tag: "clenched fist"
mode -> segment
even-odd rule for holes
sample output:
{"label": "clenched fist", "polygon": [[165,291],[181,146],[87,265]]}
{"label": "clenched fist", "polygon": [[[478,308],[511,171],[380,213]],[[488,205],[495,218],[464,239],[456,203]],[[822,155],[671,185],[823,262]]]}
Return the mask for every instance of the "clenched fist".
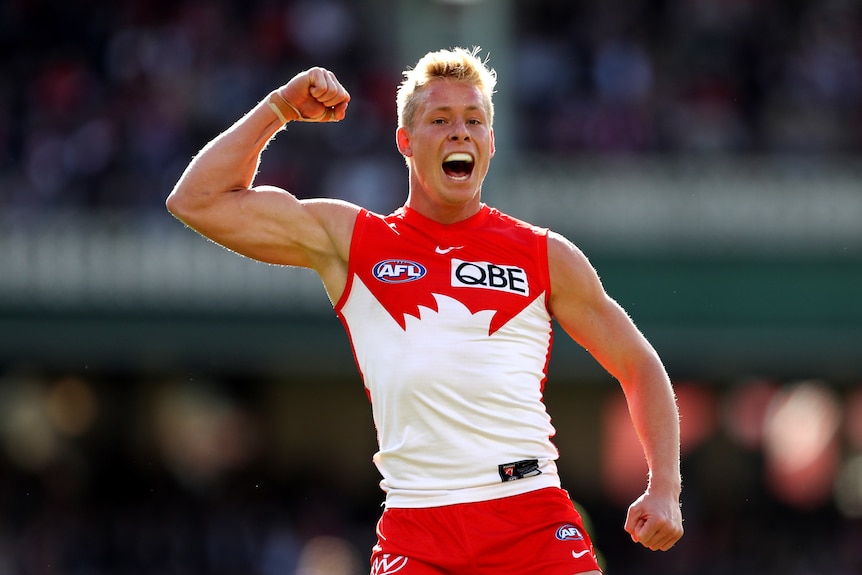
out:
{"label": "clenched fist", "polygon": [[350,98],[349,94],[331,71],[319,67],[315,67],[295,75],[289,82],[273,92],[269,98],[269,105],[283,122],[294,121],[317,122],[335,122],[344,119]]}
{"label": "clenched fist", "polygon": [[683,533],[682,517],[678,497],[657,495],[648,491],[631,505],[628,511],[625,528],[633,540],[654,551],[658,550],[667,551],[682,537]]}

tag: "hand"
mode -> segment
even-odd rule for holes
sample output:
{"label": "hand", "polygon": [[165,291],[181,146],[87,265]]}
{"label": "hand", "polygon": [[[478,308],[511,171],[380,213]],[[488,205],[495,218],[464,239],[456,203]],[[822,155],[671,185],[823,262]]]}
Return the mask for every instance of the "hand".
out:
{"label": "hand", "polygon": [[277,91],[284,101],[300,115],[296,120],[314,122],[335,122],[344,119],[350,98],[349,93],[340,83],[332,72],[323,68],[315,67],[298,74]]}
{"label": "hand", "polygon": [[683,535],[683,521],[678,496],[669,495],[665,496],[651,493],[649,489],[629,507],[625,525],[625,529],[631,536],[632,540],[654,551],[660,550],[665,551],[669,550]]}

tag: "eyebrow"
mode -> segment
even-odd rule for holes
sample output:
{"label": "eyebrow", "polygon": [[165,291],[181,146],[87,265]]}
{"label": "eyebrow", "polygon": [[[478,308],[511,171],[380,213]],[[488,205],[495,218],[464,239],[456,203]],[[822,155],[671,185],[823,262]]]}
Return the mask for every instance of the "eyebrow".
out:
{"label": "eyebrow", "polygon": [[[443,106],[438,106],[429,110],[429,112],[453,112],[453,106]],[[471,105],[466,107],[466,111],[471,111],[480,110],[485,111],[484,106],[475,105]]]}

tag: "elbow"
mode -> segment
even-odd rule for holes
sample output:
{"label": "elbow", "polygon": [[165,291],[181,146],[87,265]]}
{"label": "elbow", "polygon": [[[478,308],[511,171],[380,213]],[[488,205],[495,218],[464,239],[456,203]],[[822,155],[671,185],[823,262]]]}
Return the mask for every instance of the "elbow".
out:
{"label": "elbow", "polygon": [[182,202],[176,188],[168,195],[165,201],[165,205],[168,212],[177,217],[179,217],[179,212],[181,212],[182,206]]}
{"label": "elbow", "polygon": [[183,188],[178,184],[167,197],[165,203],[166,208],[168,212],[181,221],[188,223],[194,212],[194,208],[191,204],[188,192],[184,192]]}
{"label": "elbow", "polygon": [[183,205],[183,201],[173,192],[166,198],[165,204],[167,211],[177,219],[184,223],[187,222],[187,215],[185,215],[185,211]]}
{"label": "elbow", "polygon": [[176,216],[179,208],[177,204],[179,204],[179,200],[177,200],[176,189],[174,189],[168,196],[165,202],[165,208],[172,214]]}
{"label": "elbow", "polygon": [[621,384],[626,393],[636,388],[639,388],[644,385],[658,383],[664,385],[669,383],[669,377],[665,368],[661,360],[655,350],[649,347],[637,359],[626,364],[620,372],[613,374]]}

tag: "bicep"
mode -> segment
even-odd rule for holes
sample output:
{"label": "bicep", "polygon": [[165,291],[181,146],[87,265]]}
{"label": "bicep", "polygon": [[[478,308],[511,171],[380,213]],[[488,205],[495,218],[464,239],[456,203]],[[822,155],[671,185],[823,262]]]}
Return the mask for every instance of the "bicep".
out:
{"label": "bicep", "polygon": [[549,238],[549,262],[551,281],[550,309],[553,315],[563,329],[584,348],[611,374],[622,381],[628,381],[637,369],[646,361],[652,362],[655,356],[653,349],[621,306],[607,294],[595,269],[583,253],[566,239],[553,233]]}
{"label": "bicep", "polygon": [[254,188],[227,192],[217,201],[181,219],[198,232],[230,250],[259,261],[276,264],[318,268],[320,262],[329,258],[346,259],[349,246],[349,233],[358,208],[347,203],[334,200],[300,200],[285,190],[270,186],[262,186]]}

